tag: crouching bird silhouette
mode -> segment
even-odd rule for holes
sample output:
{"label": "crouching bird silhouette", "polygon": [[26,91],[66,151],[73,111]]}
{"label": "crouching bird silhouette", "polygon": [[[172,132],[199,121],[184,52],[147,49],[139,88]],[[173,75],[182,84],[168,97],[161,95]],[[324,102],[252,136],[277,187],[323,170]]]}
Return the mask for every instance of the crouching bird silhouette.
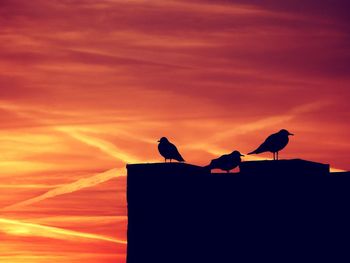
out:
{"label": "crouching bird silhouette", "polygon": [[166,163],[167,158],[168,159],[170,159],[170,163],[172,159],[176,160],[180,162],[185,162],[185,161],[174,144],[171,143],[166,137],[162,137],[158,142],[159,142],[158,147],[159,152],[164,158]]}
{"label": "crouching bird silhouette", "polygon": [[272,152],[273,154],[273,160],[278,160],[278,155],[279,151],[283,149],[288,144],[290,135],[295,135],[285,130],[287,129],[283,129],[278,132],[271,135],[255,150],[249,153],[248,154],[248,155],[253,154],[259,154],[265,152]]}
{"label": "crouching bird silhouette", "polygon": [[204,168],[213,169],[220,169],[226,171],[228,174],[229,172],[229,171],[237,167],[241,162],[241,156],[245,156],[238,151],[233,151],[232,153],[224,155],[216,159],[213,159],[209,165]]}

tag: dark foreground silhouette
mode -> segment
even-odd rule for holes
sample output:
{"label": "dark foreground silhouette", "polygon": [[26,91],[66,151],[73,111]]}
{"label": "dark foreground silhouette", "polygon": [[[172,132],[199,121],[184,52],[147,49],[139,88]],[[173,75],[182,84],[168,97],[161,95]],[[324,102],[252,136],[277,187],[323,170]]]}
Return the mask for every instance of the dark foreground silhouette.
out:
{"label": "dark foreground silhouette", "polygon": [[231,170],[237,167],[241,162],[241,156],[245,156],[238,151],[233,151],[232,153],[223,155],[216,159],[213,159],[208,166],[205,167],[211,170],[214,169],[220,169],[226,171],[227,173]]}
{"label": "dark foreground silhouette", "polygon": [[350,262],[349,252],[350,222],[349,204],[350,198],[350,177],[347,173],[334,175],[329,174],[329,166],[301,160],[282,161],[242,162],[240,174],[210,174],[208,169],[183,163],[167,163],[128,165],[127,191],[128,209],[128,246],[127,263],[151,262],[156,263],[209,262],[213,263],[258,262]]}
{"label": "dark foreground silhouette", "polygon": [[165,163],[168,158],[170,161],[170,163],[172,159],[176,160],[180,162],[184,162],[185,161],[179,152],[175,145],[170,142],[169,141],[166,137],[162,137],[158,142],[159,142],[158,147],[159,153],[164,157],[165,161]]}
{"label": "dark foreground silhouette", "polygon": [[273,160],[278,160],[278,153],[284,148],[285,148],[289,141],[289,137],[287,136],[293,135],[293,134],[284,129],[283,129],[278,132],[269,136],[268,137],[257,149],[247,154],[259,154],[265,152],[272,152],[273,154]]}

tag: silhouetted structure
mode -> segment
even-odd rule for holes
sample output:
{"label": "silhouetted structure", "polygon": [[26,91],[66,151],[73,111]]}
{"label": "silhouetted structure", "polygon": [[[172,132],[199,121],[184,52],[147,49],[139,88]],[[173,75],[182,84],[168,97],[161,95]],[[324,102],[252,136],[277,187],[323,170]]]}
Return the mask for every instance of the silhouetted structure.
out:
{"label": "silhouetted structure", "polygon": [[334,172],[330,174],[333,176],[350,176],[350,172],[349,171],[345,171],[343,172]]}
{"label": "silhouetted structure", "polygon": [[279,159],[278,156],[279,151],[281,150],[288,144],[289,140],[288,136],[293,135],[293,134],[284,129],[283,129],[278,132],[269,136],[257,149],[247,154],[257,154],[265,152],[272,152],[273,154],[273,160]]}
{"label": "silhouetted structure", "polygon": [[205,167],[211,170],[214,169],[220,169],[226,171],[227,173],[231,170],[237,167],[241,162],[241,156],[245,156],[238,151],[233,151],[233,152],[229,154],[223,155],[216,159],[213,159],[209,165]]}
{"label": "silhouetted structure", "polygon": [[246,176],[278,176],[276,177],[285,176],[290,176],[294,177],[301,176],[330,176],[330,168],[329,164],[323,164],[304,160],[298,159],[293,159],[291,160],[280,160],[276,162],[265,160],[267,161],[256,161],[242,162],[240,166],[240,174]]}
{"label": "silhouetted structure", "polygon": [[[349,230],[350,218],[348,210],[350,198],[350,176],[332,176],[324,171],[329,166],[301,160],[279,161],[245,162],[241,164],[241,174],[210,174],[206,168],[180,163],[142,164],[128,165],[127,191],[128,209],[128,248],[127,263],[150,262],[154,263],[205,262],[217,263],[246,262],[349,262]],[[253,175],[249,172],[259,172],[258,167],[272,174],[262,173]],[[308,169],[304,174],[302,169]]]}
{"label": "silhouetted structure", "polygon": [[158,147],[159,152],[164,158],[166,163],[167,158],[168,159],[170,159],[170,163],[172,159],[174,159],[180,162],[184,162],[185,161],[179,152],[175,145],[170,142],[169,141],[166,137],[162,137],[158,142],[159,142]]}

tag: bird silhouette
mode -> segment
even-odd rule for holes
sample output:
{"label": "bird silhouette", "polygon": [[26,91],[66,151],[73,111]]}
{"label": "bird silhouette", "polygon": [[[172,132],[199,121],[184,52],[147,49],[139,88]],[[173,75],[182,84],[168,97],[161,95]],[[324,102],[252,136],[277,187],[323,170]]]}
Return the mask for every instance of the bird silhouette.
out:
{"label": "bird silhouette", "polygon": [[265,152],[272,152],[273,154],[273,160],[278,160],[278,152],[281,150],[288,144],[289,140],[289,135],[295,135],[291,133],[284,129],[283,129],[278,132],[271,135],[255,150],[249,153],[248,154],[248,155],[253,154],[257,154]]}
{"label": "bird silhouette", "polygon": [[166,163],[167,158],[168,159],[170,159],[170,163],[172,159],[176,160],[180,162],[185,162],[185,161],[177,149],[175,145],[170,142],[166,137],[162,137],[158,142],[159,142],[158,147],[159,152],[164,158]]}
{"label": "bird silhouette", "polygon": [[211,162],[206,168],[213,169],[220,169],[226,171],[227,173],[231,170],[237,167],[241,162],[241,156],[245,156],[238,151],[233,151],[232,153],[224,155],[216,159],[213,159]]}

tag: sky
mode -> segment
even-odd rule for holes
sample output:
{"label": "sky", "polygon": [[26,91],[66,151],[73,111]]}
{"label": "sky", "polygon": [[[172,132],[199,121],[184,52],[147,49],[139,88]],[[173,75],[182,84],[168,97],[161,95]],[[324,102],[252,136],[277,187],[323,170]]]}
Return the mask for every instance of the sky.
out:
{"label": "sky", "polygon": [[[330,164],[334,171],[349,170],[350,86],[350,25],[348,1],[242,0],[235,1],[109,0],[0,0],[0,262],[40,263],[47,262],[92,263],[125,262],[127,213],[125,192],[127,163],[158,162],[164,161],[157,151],[157,140],[164,135],[177,145],[186,162],[198,165],[207,165],[214,157],[236,150],[246,153],[252,151],[270,134],[284,128],[295,134],[279,157],[285,159],[299,158]],[[244,161],[272,158],[270,153],[245,157]]]}

